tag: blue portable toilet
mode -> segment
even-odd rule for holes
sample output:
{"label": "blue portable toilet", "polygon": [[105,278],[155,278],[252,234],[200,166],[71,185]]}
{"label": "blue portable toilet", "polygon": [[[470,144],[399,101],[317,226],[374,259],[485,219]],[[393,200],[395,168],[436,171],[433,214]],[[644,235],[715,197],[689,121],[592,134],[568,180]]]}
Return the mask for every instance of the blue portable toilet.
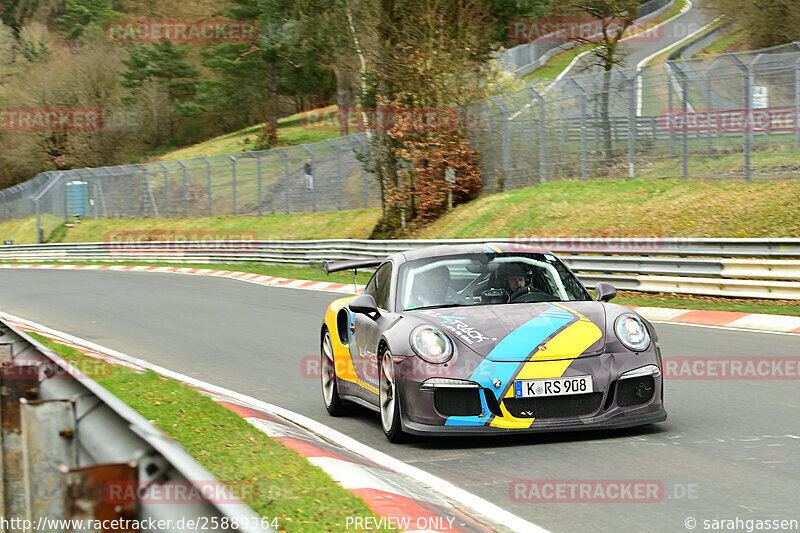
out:
{"label": "blue portable toilet", "polygon": [[89,214],[88,184],[84,181],[75,180],[67,183],[66,186],[67,212],[67,216],[71,217],[76,216],[83,218],[88,218]]}

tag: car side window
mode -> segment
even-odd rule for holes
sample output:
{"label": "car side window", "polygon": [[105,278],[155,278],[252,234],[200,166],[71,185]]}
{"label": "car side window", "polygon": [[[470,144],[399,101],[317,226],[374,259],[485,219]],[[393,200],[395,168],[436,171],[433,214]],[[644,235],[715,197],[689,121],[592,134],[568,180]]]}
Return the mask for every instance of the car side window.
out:
{"label": "car side window", "polygon": [[382,309],[388,309],[390,293],[392,272],[392,263],[386,263],[379,268],[373,276],[363,293],[372,295],[375,300],[378,307]]}

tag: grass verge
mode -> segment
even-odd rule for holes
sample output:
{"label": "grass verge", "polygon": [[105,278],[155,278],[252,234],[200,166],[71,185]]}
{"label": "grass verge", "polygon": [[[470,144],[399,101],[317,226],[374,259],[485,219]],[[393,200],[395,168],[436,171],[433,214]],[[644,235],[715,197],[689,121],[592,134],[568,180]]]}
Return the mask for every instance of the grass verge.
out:
{"label": "grass verge", "polygon": [[271,519],[276,518],[279,530],[290,532],[310,532],[339,530],[348,516],[374,516],[367,504],[343,488],[325,473],[292,450],[273,440],[239,416],[197,391],[177,381],[165,378],[151,371],[140,373],[125,368],[99,363],[74,349],[34,333],[34,337],[60,355],[118,397],[187,450],[199,463],[237,494],[248,495],[246,503],[256,512]]}
{"label": "grass verge", "polygon": [[[326,139],[340,137],[339,127],[331,127],[327,125],[336,125],[336,121],[328,119],[323,125],[317,125],[313,128],[308,126],[305,121],[310,112],[315,120],[319,122],[320,117],[336,116],[337,106],[328,107],[295,114],[278,120],[278,132],[279,146],[293,146],[306,143],[315,143]],[[259,131],[264,124],[258,124],[193,145],[166,153],[152,159],[162,161],[180,159],[187,159],[200,156],[209,156],[253,150]]]}
{"label": "grass verge", "polygon": [[554,182],[481,197],[467,204],[459,206],[410,237],[439,239],[528,236],[553,237],[587,236],[710,237],[795,237],[800,234],[800,181],[739,182],[664,180],[620,180],[598,179],[589,181]]}
{"label": "grass verge", "polygon": [[618,296],[612,302],[626,305],[674,308],[678,309],[697,310],[724,311],[796,316],[800,316],[800,303],[792,300],[778,300],[742,299],[687,295],[681,295],[658,293],[646,293],[631,291],[620,291]]}
{"label": "grass verge", "polygon": [[[212,239],[303,240],[325,238],[340,238],[367,239],[380,216],[380,209],[362,209],[336,212],[285,214],[278,214],[258,216],[220,216],[193,218],[153,219],[86,219],[73,227],[65,228],[61,218],[53,217],[53,230],[45,233],[50,236],[47,242],[106,242],[112,232],[126,232],[129,238],[145,240],[162,240],[170,238],[184,240],[190,237]],[[15,244],[26,244],[35,243],[35,217],[18,220],[0,222],[0,238],[13,239]]]}
{"label": "grass verge", "polygon": [[[36,231],[36,217],[32,216],[27,218],[11,220],[0,221],[0,243],[5,240],[13,240],[15,244],[29,244],[37,242]],[[49,214],[45,214],[41,216],[41,226],[43,230],[44,241],[47,242],[51,235],[59,229],[63,223],[63,218]]]}

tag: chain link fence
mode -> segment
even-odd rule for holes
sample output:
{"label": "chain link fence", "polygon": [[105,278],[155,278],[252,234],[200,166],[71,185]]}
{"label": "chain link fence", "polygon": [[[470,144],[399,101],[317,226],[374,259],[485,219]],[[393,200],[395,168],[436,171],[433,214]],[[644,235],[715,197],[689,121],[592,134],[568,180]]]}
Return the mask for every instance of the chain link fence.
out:
{"label": "chain link fence", "polygon": [[[800,176],[797,150],[800,146],[800,43],[760,51],[686,60],[678,58],[637,70],[629,69],[565,77],[558,81],[536,80],[524,89],[470,104],[464,110],[472,132],[472,146],[480,152],[485,194],[559,180],[625,176],[633,178],[718,177],[746,179],[793,178]],[[330,211],[380,206],[380,188],[374,176],[366,170],[370,140],[365,132],[316,143],[285,148],[122,166],[45,172],[22,184],[0,191],[0,218],[7,220],[42,215],[123,218],[189,217]]]}
{"label": "chain link fence", "polygon": [[364,169],[369,140],[366,134],[358,133],[316,143],[262,151],[252,151],[132,165],[45,172],[28,181],[0,191],[0,216],[4,220],[22,218],[33,215],[52,214],[64,217],[158,218],[227,215],[248,215],[346,210],[380,206],[380,193],[377,181]]}
{"label": "chain link fence", "polygon": [[486,99],[467,107],[475,149],[481,152],[485,193],[513,189],[550,181],[615,176],[668,178],[673,177],[720,177],[752,179],[799,177],[800,169],[797,150],[800,145],[800,42],[759,51],[693,59],[670,60],[640,69],[624,69],[566,77],[556,82],[539,80],[514,93]]}

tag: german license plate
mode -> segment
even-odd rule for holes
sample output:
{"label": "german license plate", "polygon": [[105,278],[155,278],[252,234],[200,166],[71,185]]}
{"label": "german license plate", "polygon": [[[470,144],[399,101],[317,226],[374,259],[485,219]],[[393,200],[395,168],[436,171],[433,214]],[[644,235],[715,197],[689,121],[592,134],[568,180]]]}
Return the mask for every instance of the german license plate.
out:
{"label": "german license plate", "polygon": [[515,398],[542,397],[580,394],[593,393],[593,384],[591,376],[576,376],[560,378],[533,380],[518,380],[514,382],[514,394]]}

